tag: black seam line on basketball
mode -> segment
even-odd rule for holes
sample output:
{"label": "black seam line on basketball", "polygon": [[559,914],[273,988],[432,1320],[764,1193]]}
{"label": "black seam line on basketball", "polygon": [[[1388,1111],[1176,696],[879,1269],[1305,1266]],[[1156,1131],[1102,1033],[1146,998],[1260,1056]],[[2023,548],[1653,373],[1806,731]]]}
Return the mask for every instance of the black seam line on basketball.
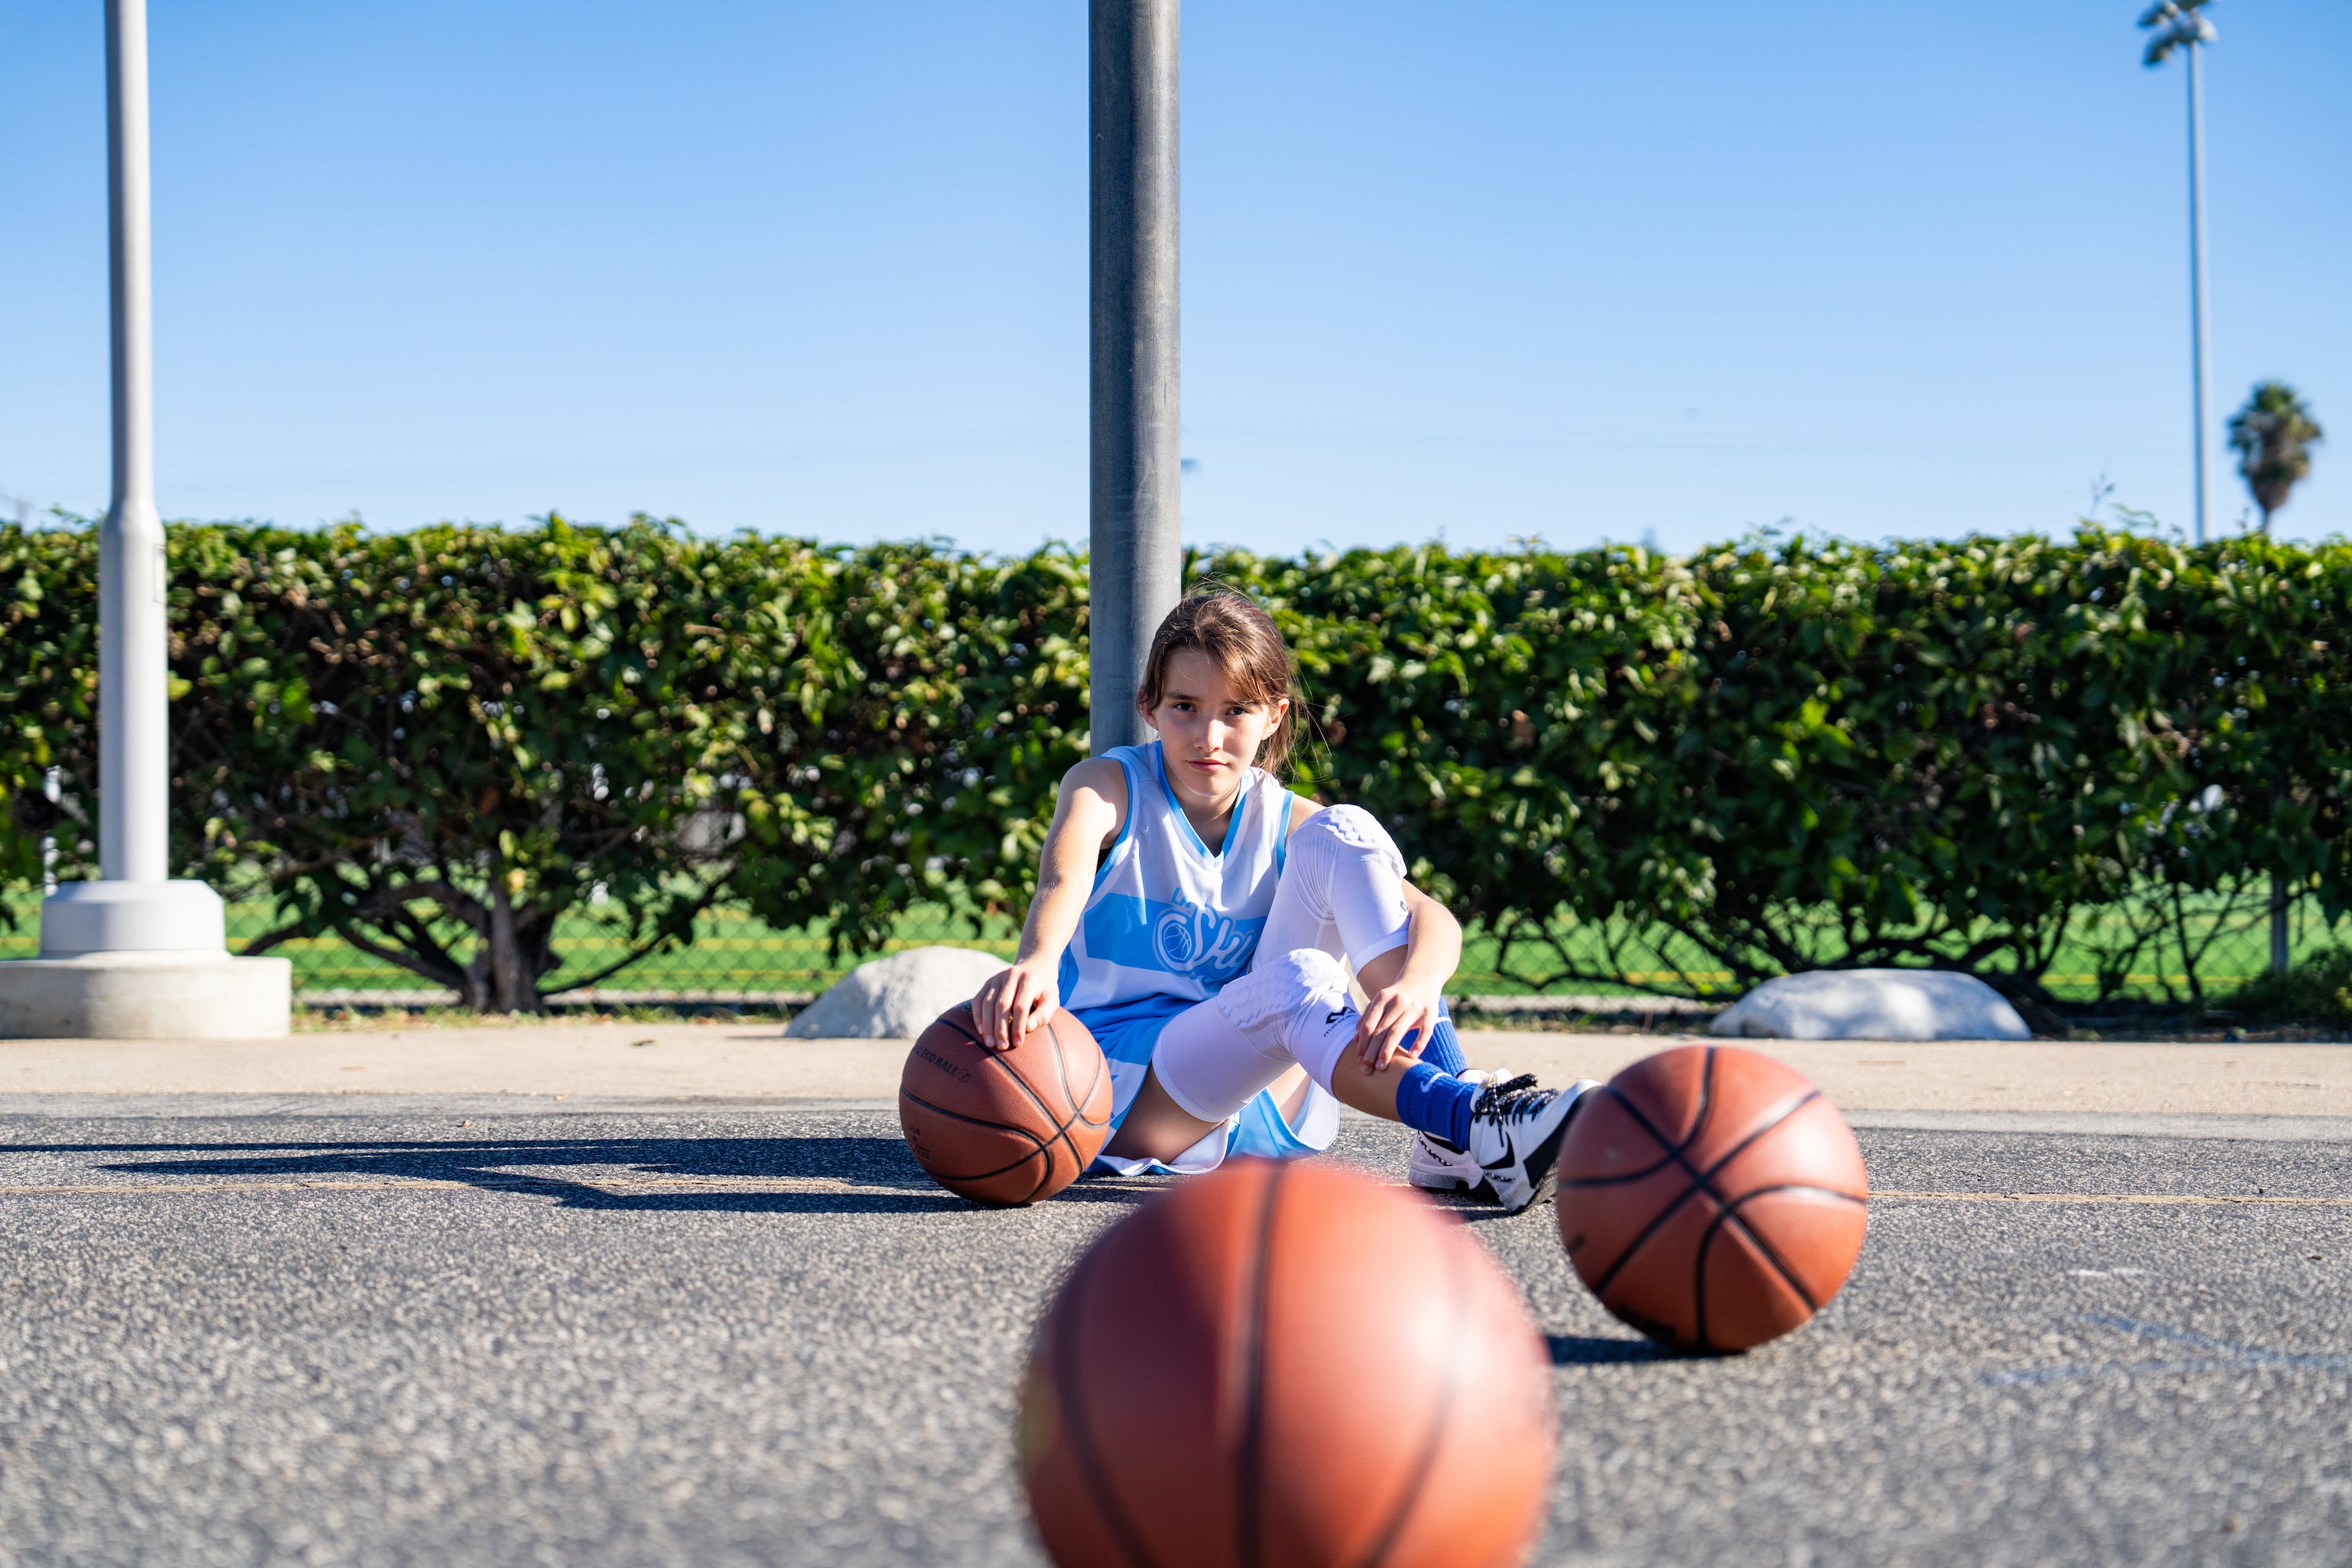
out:
{"label": "black seam line on basketball", "polygon": [[1056,1397],[1076,1468],[1098,1515],[1124,1554],[1138,1568],[1159,1568],[1125,1512],[1102,1469],[1085,1413],[1076,1355],[1095,1275],[1099,1272],[1098,1255],[1091,1252],[1082,1260],[1068,1287],[1070,1308],[1065,1333],[1056,1344]]}
{"label": "black seam line on basketball", "polygon": [[1735,1226],[1745,1234],[1789,1286],[1806,1304],[1810,1311],[1817,1313],[1824,1303],[1815,1301],[1808,1289],[1773,1248],[1768,1239],[1738,1213],[1739,1208],[1754,1198],[1772,1193],[1798,1192],[1835,1197],[1850,1203],[1863,1203],[1851,1194],[1807,1184],[1791,1183],[1755,1189],[1725,1207],[1717,1223]]}
{"label": "black seam line on basketball", "polygon": [[1718,1058],[1718,1048],[1709,1046],[1706,1052],[1702,1079],[1702,1090],[1700,1103],[1689,1137],[1676,1148],[1678,1154],[1695,1144],[1703,1134],[1713,1110],[1713,1094]]}
{"label": "black seam line on basketball", "polygon": [[[1001,1054],[989,1047],[976,1030],[963,1028],[959,1017],[972,1011],[968,1003],[941,1015],[936,1022],[945,1024],[982,1052],[982,1061],[994,1063],[1027,1094],[1053,1127],[1053,1134],[1040,1144],[1046,1157],[1043,1172],[1022,1204],[1033,1203],[1051,1181],[1053,1166],[1049,1144],[1058,1137],[1070,1151],[1077,1174],[1082,1176],[1090,1162],[1080,1155],[1067,1133],[1067,1128],[1083,1118],[1083,1109],[1074,1100],[1072,1117],[1067,1121],[1058,1120],[1024,1079],[1000,1060]],[[1055,1043],[1057,1067],[1064,1067],[1064,1088],[1067,1094],[1066,1065],[1061,1062],[1058,1036],[1051,1033],[1051,1018],[1046,1021],[1050,1037]],[[1007,1166],[988,1174],[996,1174],[1014,1167]],[[973,1180],[982,1178],[957,1176],[956,1180]],[[980,1122],[982,1126],[1002,1125]]]}
{"label": "black seam line on basketball", "polygon": [[[1024,1078],[994,1054],[988,1054],[982,1060],[994,1065],[1029,1098],[1054,1131],[1045,1141],[1049,1143],[1057,1138],[1067,1146],[1074,1161],[1077,1163],[1079,1172],[1083,1173],[1086,1162],[1080,1160],[1074,1142],[1067,1137],[1067,1127],[1076,1118],[1076,1109],[1068,1121],[1059,1118]],[[1059,1058],[1058,1042],[1056,1038],[1055,1055]]]}
{"label": "black seam line on basketball", "polygon": [[1685,1151],[1702,1135],[1712,1109],[1712,1096],[1717,1047],[1706,1047],[1699,1100],[1689,1132],[1677,1142],[1663,1131],[1621,1090],[1612,1084],[1604,1087],[1665,1152],[1667,1158],[1645,1173],[1654,1173],[1671,1163],[1682,1163],[1686,1170],[1692,1169],[1687,1160],[1683,1158]]}
{"label": "black seam line on basketball", "polygon": [[[1095,1057],[1096,1069],[1094,1078],[1090,1079],[1087,1094],[1089,1101],[1095,1087],[1108,1071],[1108,1058],[1097,1050]],[[1076,1108],[1076,1121],[1084,1122],[1089,1127],[1107,1126],[1111,1119],[1108,1113],[1102,1122],[1097,1123],[1084,1118],[1084,1101],[1073,1101]]]}
{"label": "black seam line on basketball", "polygon": [[[1596,1296],[1601,1295],[1635,1254],[1700,1187],[1696,1173],[1677,1145],[1658,1129],[1633,1102],[1612,1084],[1603,1087],[1668,1154],[1649,1174],[1678,1163],[1694,1183],[1663,1207],[1623,1249],[1591,1288]],[[1706,1098],[1711,1094],[1712,1047],[1709,1048],[1708,1070],[1703,1078],[1702,1110],[1696,1120],[1691,1136],[1695,1139],[1705,1120]]]}
{"label": "black seam line on basketball", "polygon": [[1664,1152],[1660,1159],[1651,1166],[1617,1176],[1585,1178],[1558,1184],[1571,1190],[1629,1184],[1655,1174],[1675,1162],[1672,1142],[1655,1127],[1633,1101],[1612,1084],[1603,1084],[1599,1091],[1613,1098]]}
{"label": "black seam line on basketball", "polygon": [[1264,1342],[1266,1300],[1269,1289],[1273,1232],[1287,1163],[1276,1161],[1269,1165],[1256,1229],[1249,1257],[1251,1272],[1244,1283],[1244,1334],[1236,1350],[1241,1359],[1243,1429],[1235,1455],[1236,1493],[1237,1568],[1258,1568],[1261,1563]]}
{"label": "black seam line on basketball", "polygon": [[1846,1193],[1803,1184],[1789,1183],[1754,1189],[1733,1204],[1722,1205],[1702,1236],[1696,1250],[1694,1300],[1697,1346],[1703,1352],[1712,1351],[1706,1324],[1706,1259],[1717,1233],[1727,1224],[1737,1226],[1807,1307],[1810,1313],[1819,1313],[1821,1306],[1760,1234],[1736,1213],[1738,1207],[1753,1198],[1772,1193],[1799,1192],[1836,1198],[1866,1206],[1864,1201]]}
{"label": "black seam line on basketball", "polygon": [[928,1101],[902,1088],[901,1092],[907,1099],[939,1115],[992,1131],[1010,1132],[1031,1141],[1038,1146],[1032,1152],[1007,1164],[989,1171],[970,1174],[958,1173],[943,1179],[961,1181],[978,1181],[1012,1171],[1042,1154],[1047,1155],[1047,1166],[1050,1173],[1050,1145],[1027,1130],[971,1117]]}
{"label": "black seam line on basketball", "polygon": [[[1712,1190],[1714,1177],[1760,1138],[1786,1121],[1807,1105],[1822,1097],[1820,1089],[1814,1088],[1780,1111],[1752,1130],[1740,1142],[1713,1163],[1698,1179]],[[1717,1193],[1718,1201],[1727,1201]]]}
{"label": "black seam line on basketball", "polygon": [[[1672,1203],[1651,1216],[1651,1220],[1633,1239],[1630,1241],[1607,1268],[1601,1270],[1601,1277],[1592,1281],[1592,1294],[1604,1295],[1618,1273],[1651,1237],[1678,1209],[1699,1187],[1684,1187]],[[1643,1113],[1642,1108],[1635,1104],[1614,1084],[1603,1084],[1607,1093],[1612,1093],[1634,1121],[1642,1124],[1642,1131],[1658,1140],[1658,1147],[1665,1151],[1665,1158],[1646,1171],[1646,1175],[1655,1175],[1675,1162],[1675,1146]],[[1689,1162],[1684,1162],[1684,1171],[1689,1171]]]}
{"label": "black seam line on basketball", "polygon": [[1722,1223],[1724,1211],[1719,1205],[1717,1213],[1703,1231],[1697,1246],[1694,1248],[1695,1267],[1694,1293],[1694,1337],[1696,1348],[1703,1353],[1713,1351],[1706,1326],[1706,1257],[1714,1237]]}
{"label": "black seam line on basketball", "polygon": [[[1061,1124],[1064,1132],[1070,1127],[1083,1124],[1090,1129],[1108,1126],[1109,1120],[1108,1113],[1100,1123],[1087,1119],[1085,1114],[1085,1108],[1097,1085],[1100,1083],[1108,1070],[1107,1059],[1097,1048],[1093,1054],[1095,1071],[1083,1099],[1072,1094],[1071,1100],[1073,1114],[1069,1121]],[[1061,1062],[1065,1093],[1070,1093],[1066,1072],[1066,1062]],[[1055,1037],[1059,1059],[1059,1041],[1056,1034]]]}
{"label": "black seam line on basketball", "polygon": [[[1705,1352],[1713,1349],[1706,1330],[1706,1307],[1705,1287],[1706,1257],[1718,1228],[1738,1205],[1716,1186],[1714,1177],[1760,1138],[1790,1119],[1806,1105],[1822,1097],[1815,1087],[1755,1129],[1702,1173],[1683,1162],[1693,1176],[1695,1190],[1702,1190],[1717,1204],[1718,1213],[1705,1230],[1695,1251],[1697,1274],[1694,1295],[1695,1321],[1698,1348]],[[1741,1221],[1738,1227],[1753,1240],[1767,1258],[1813,1311],[1819,1310],[1809,1295],[1755,1231]]]}
{"label": "black seam line on basketball", "polygon": [[[1686,1149],[1696,1139],[1711,1108],[1711,1085],[1714,1047],[1709,1047],[1708,1065],[1703,1082],[1702,1104],[1690,1138],[1682,1145],[1670,1148],[1669,1162],[1681,1165],[1694,1184],[1665,1208],[1625,1248],[1592,1289],[1599,1294],[1637,1251],[1693,1192],[1704,1191],[1722,1210],[1731,1207],[1731,1201],[1715,1185],[1714,1177],[1758,1140],[1822,1095],[1815,1087],[1750,1132],[1736,1146],[1702,1173],[1687,1159]],[[1628,1110],[1656,1138],[1657,1131],[1631,1102],[1620,1094]]]}
{"label": "black seam line on basketball", "polygon": [[1647,1242],[1685,1203],[1702,1190],[1695,1184],[1685,1188],[1673,1201],[1663,1207],[1591,1287],[1595,1296],[1603,1296],[1619,1273]]}
{"label": "black seam line on basketball", "polygon": [[1073,1093],[1067,1074],[1067,1064],[1053,1019],[1050,1016],[1044,1026],[1054,1047],[1053,1054],[1055,1072],[1064,1091],[1066,1101],[1072,1109],[1071,1118],[1057,1123],[1055,1134],[1069,1151],[1076,1172],[1082,1174],[1089,1162],[1081,1155],[1068,1131],[1069,1127],[1077,1121],[1082,1113],[1082,1107]]}
{"label": "black seam line on basketball", "polygon": [[[1448,1354],[1444,1377],[1426,1433],[1414,1461],[1405,1488],[1362,1563],[1361,1568],[1381,1568],[1425,1490],[1430,1471],[1450,1427],[1454,1407],[1463,1383],[1465,1351],[1476,1342],[1465,1335],[1447,1337]],[[1458,1269],[1446,1272],[1451,1289],[1449,1321],[1458,1322],[1462,1319],[1466,1275]]]}

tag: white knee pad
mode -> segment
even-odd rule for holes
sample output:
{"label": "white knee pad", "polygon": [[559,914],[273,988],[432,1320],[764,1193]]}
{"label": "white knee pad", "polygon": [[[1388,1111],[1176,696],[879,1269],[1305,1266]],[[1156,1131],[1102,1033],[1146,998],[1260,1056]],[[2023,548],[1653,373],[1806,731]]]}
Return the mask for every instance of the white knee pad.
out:
{"label": "white knee pad", "polygon": [[1171,1099],[1188,1113],[1204,1121],[1220,1121],[1239,1110],[1296,1062],[1328,1090],[1337,1059],[1355,1033],[1359,1015],[1349,994],[1346,973],[1337,959],[1317,950],[1291,952],[1228,984],[1215,997],[1180,1015],[1164,1026],[1153,1053],[1152,1070]]}
{"label": "white knee pad", "polygon": [[1219,1011],[1237,1031],[1255,1041],[1277,1041],[1284,1056],[1306,1068],[1314,1080],[1328,1091],[1336,1060],[1356,1031],[1360,1015],[1349,994],[1347,971],[1337,958],[1317,949],[1291,951],[1227,984],[1214,1000]]}
{"label": "white knee pad", "polygon": [[1260,952],[1267,963],[1290,951],[1323,945],[1324,933],[1335,934],[1338,947],[1359,968],[1408,941],[1410,919],[1403,897],[1404,864],[1392,839],[1376,818],[1360,807],[1342,805],[1316,812],[1289,837],[1275,906],[1261,937]]}

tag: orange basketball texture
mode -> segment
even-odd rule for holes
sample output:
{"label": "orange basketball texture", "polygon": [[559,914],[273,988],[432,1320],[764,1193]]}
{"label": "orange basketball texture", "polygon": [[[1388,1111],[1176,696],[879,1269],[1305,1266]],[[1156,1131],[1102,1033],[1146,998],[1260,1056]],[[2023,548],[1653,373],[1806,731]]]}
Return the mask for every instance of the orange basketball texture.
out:
{"label": "orange basketball texture", "polygon": [[1113,1089],[1108,1064],[1089,1032],[1067,1010],[1058,1010],[1003,1053],[982,1048],[970,1003],[943,1014],[918,1039],[902,1071],[898,1107],[903,1134],[919,1164],[945,1187],[976,1202],[997,1206],[1021,1206],[1052,1195],[1078,1179],[1108,1137]]}
{"label": "orange basketball texture", "polygon": [[1174,1190],[1114,1227],[1083,1257],[1045,1315],[1021,1396],[1019,1460],[1039,1534],[1058,1568],[1496,1568],[1520,1561],[1543,1520],[1555,1433],[1549,1355],[1517,1289],[1476,1240],[1413,1195],[1332,1165],[1242,1160]]}
{"label": "orange basketball texture", "polygon": [[1657,1053],[1624,1069],[1578,1110],[1559,1150],[1555,1207],[1562,1241],[1580,1277],[1614,1315],[1664,1344],[1702,1353],[1743,1351],[1801,1326],[1842,1288],[1860,1251],[1866,1224],[1867,1175],[1858,1144],[1842,1116],[1813,1085],[1791,1068],[1763,1054],[1734,1047],[1692,1046]]}

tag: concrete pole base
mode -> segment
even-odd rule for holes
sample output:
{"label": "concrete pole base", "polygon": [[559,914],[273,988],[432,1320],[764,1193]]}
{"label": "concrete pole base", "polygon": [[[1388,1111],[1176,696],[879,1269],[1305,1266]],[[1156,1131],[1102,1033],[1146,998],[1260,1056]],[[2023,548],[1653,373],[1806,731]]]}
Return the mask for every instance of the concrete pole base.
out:
{"label": "concrete pole base", "polygon": [[37,958],[0,963],[0,1038],[123,1038],[161,1040],[283,1037],[290,1032],[291,961],[275,957],[241,958],[216,949],[97,952],[65,958]]}
{"label": "concrete pole base", "polygon": [[40,957],[44,959],[131,952],[225,952],[225,910],[221,899],[207,884],[194,880],[117,880],[72,881],[59,885],[42,903]]}

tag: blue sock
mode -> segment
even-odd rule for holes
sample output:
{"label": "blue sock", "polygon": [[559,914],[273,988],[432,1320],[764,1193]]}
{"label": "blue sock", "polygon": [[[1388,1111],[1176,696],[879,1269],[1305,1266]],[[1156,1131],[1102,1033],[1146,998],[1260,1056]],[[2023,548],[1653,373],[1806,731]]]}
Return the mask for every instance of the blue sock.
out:
{"label": "blue sock", "polygon": [[[1418,1052],[1418,1059],[1445,1073],[1458,1077],[1467,1067],[1466,1058],[1461,1047],[1444,999],[1440,997],[1437,1021],[1431,1030],[1431,1037],[1426,1046]],[[1400,1041],[1400,1050],[1412,1051],[1421,1033],[1418,1029],[1406,1032]]]}
{"label": "blue sock", "polygon": [[1420,1059],[1442,1072],[1458,1077],[1468,1065],[1458,1041],[1449,1010],[1441,997],[1438,1021],[1432,1029],[1430,1040],[1422,1051]]}
{"label": "blue sock", "polygon": [[1403,1124],[1450,1142],[1457,1148],[1466,1148],[1469,1140],[1472,1110],[1479,1087],[1441,1070],[1425,1059],[1409,1066],[1398,1084],[1395,1101],[1398,1118]]}

